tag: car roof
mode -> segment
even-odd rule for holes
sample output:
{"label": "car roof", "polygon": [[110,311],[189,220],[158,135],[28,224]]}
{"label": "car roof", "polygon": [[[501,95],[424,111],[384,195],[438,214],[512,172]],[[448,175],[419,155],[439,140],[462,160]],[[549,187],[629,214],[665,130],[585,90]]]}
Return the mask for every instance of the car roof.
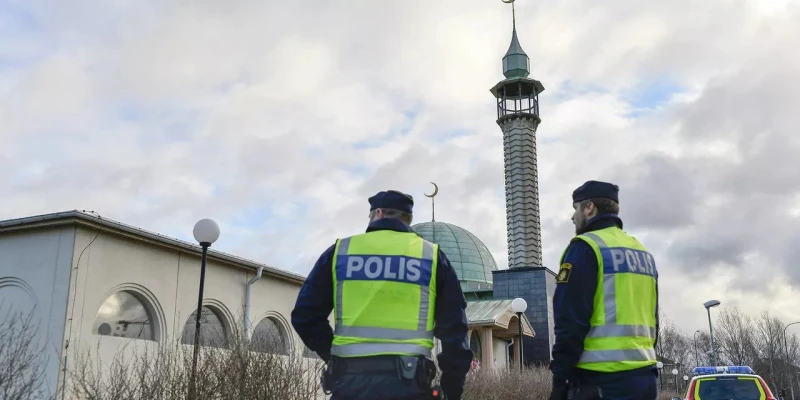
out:
{"label": "car roof", "polygon": [[705,374],[699,375],[692,377],[692,380],[702,379],[704,378],[725,377],[740,376],[744,377],[761,378],[759,375],[755,374],[751,374],[729,373],[720,373],[718,374]]}

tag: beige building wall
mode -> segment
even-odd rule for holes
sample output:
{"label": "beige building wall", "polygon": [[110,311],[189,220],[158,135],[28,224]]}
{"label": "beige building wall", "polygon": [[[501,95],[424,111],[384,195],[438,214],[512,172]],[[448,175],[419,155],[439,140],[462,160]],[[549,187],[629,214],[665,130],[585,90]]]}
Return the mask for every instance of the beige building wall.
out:
{"label": "beige building wall", "polygon": [[[79,352],[97,351],[100,360],[110,360],[120,349],[129,352],[147,345],[146,341],[99,335],[95,321],[99,310],[110,296],[119,291],[125,291],[146,302],[155,323],[155,334],[158,341],[180,341],[184,326],[188,322],[194,328],[194,318],[188,319],[196,309],[201,267],[201,256],[129,236],[79,227],[76,234],[71,287],[68,299],[65,339],[70,341],[68,359],[75,360]],[[256,275],[256,271],[227,263],[211,255],[207,261],[204,288],[204,304],[219,312],[227,328],[243,322],[247,282]],[[251,295],[251,330],[264,318],[272,318],[288,338],[295,354],[302,355],[304,346],[291,327],[289,319],[301,283],[275,277],[265,271],[260,279],[253,284]],[[67,362],[68,374],[72,364]]]}
{"label": "beige building wall", "polygon": [[[39,361],[44,369],[43,384],[47,392],[60,398],[63,392],[69,398],[70,390],[63,387],[64,377],[79,372],[81,356],[92,356],[88,361],[105,372],[118,353],[129,356],[145,349],[157,350],[158,345],[173,344],[191,353],[192,345],[180,345],[187,321],[193,334],[195,318],[189,319],[197,305],[201,260],[200,247],[83,212],[73,211],[0,221],[0,303],[2,311],[33,312],[36,333],[31,333],[46,359]],[[261,278],[251,286],[251,333],[263,321],[269,321],[284,338],[288,354],[315,357],[308,353],[289,322],[296,297],[304,280],[301,276],[214,251],[212,246],[206,267],[203,305],[212,309],[229,332],[237,326],[243,327],[248,281],[254,278],[259,267],[264,267]],[[141,328],[141,320],[154,325],[153,341],[113,335],[126,335],[125,329]],[[109,313],[108,310],[135,310],[141,303],[148,312]],[[98,312],[103,308],[105,316],[103,334],[99,334]],[[114,306],[115,302],[128,301],[133,307]]]}

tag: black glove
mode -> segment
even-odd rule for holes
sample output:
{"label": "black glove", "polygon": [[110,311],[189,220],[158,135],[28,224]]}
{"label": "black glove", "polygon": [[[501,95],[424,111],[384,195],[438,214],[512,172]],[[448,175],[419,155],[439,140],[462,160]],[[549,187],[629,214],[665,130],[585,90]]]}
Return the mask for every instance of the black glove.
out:
{"label": "black glove", "polygon": [[551,394],[548,400],[568,400],[568,396],[570,387],[565,380],[563,381],[558,381],[558,382],[554,380]]}

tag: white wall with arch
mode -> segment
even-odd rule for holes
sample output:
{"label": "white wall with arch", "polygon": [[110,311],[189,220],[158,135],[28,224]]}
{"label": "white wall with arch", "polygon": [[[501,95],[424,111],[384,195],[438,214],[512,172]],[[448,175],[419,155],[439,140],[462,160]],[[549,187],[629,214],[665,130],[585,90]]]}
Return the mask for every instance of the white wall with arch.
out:
{"label": "white wall with arch", "polygon": [[[117,233],[78,227],[75,233],[75,254],[70,257],[74,265],[66,310],[61,315],[62,321],[68,321],[63,331],[64,340],[70,341],[66,366],[68,373],[76,367],[74,362],[78,356],[91,352],[102,360],[111,360],[118,352],[128,353],[161,343],[182,343],[188,346],[193,345],[201,256]],[[225,263],[211,257],[207,262],[201,319],[201,346],[227,347],[225,342],[237,327],[243,325],[246,284],[256,273],[252,269]],[[265,273],[252,287],[251,316],[269,317],[290,335],[291,350],[295,348],[293,331],[287,321],[300,287],[300,283],[284,281]],[[213,338],[223,338],[222,342],[211,343]]]}
{"label": "white wall with arch", "polygon": [[[180,248],[105,227],[94,227],[74,224],[3,232],[0,238],[0,309],[32,310],[39,324],[38,332],[51,352],[47,365],[46,383],[51,393],[60,393],[61,374],[73,372],[79,357],[88,351],[103,360],[111,360],[118,353],[171,342],[192,345],[194,337],[194,314],[196,310],[200,270],[200,255]],[[222,337],[229,337],[237,327],[243,327],[247,282],[255,276],[256,270],[211,257],[207,263],[200,339],[215,336],[204,332],[219,329]],[[301,283],[274,276],[265,271],[251,287],[251,331],[258,337],[276,336],[279,346],[270,350],[288,354],[304,354],[304,347],[291,326],[289,319]]]}

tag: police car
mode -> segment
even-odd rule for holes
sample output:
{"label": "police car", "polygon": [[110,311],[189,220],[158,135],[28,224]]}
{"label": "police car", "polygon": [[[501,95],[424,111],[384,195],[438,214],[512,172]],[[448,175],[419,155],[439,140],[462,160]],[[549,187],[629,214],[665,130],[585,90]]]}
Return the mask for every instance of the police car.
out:
{"label": "police car", "polygon": [[689,383],[686,396],[682,399],[674,396],[671,400],[776,400],[765,381],[748,366],[719,366],[717,367],[697,367],[692,371],[693,377]]}

